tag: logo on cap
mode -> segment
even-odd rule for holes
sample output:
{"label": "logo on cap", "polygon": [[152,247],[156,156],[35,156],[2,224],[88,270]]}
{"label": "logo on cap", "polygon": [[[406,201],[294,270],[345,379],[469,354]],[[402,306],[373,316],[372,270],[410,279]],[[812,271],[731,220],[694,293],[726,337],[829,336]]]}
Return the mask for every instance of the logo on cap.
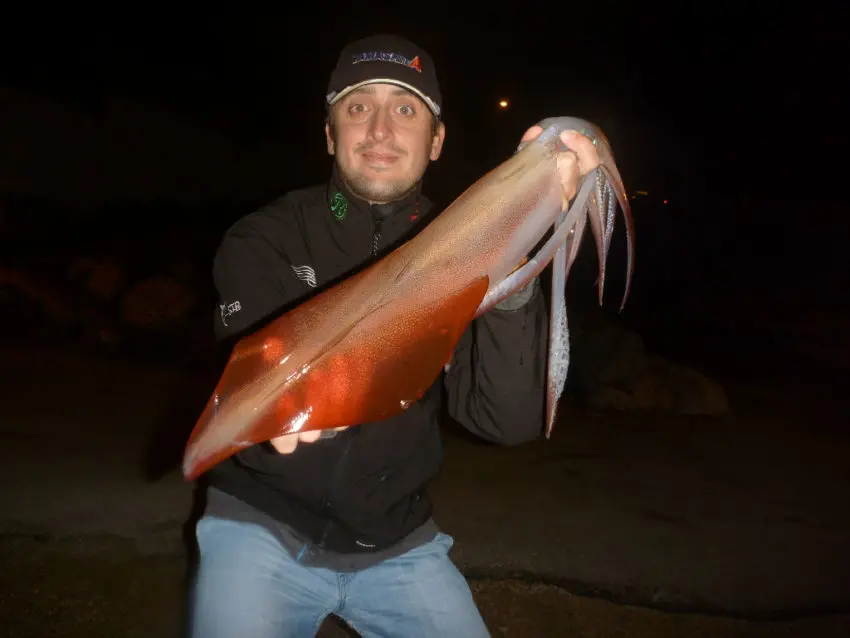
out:
{"label": "logo on cap", "polygon": [[390,62],[406,66],[415,70],[420,73],[422,72],[419,56],[410,59],[396,53],[386,52],[364,52],[353,56],[352,64],[356,64],[364,62]]}

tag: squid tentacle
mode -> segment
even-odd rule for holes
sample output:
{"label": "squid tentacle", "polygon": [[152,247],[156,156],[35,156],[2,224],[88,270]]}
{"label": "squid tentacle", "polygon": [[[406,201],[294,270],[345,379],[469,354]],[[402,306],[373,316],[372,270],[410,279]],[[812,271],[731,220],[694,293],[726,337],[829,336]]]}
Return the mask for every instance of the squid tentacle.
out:
{"label": "squid tentacle", "polygon": [[[626,282],[619,310],[621,313],[624,308],[630,292],[634,273],[634,246],[635,228],[630,206],[628,202],[622,180],[616,170],[601,164],[599,167],[604,174],[623,212],[626,238],[627,262]],[[612,212],[611,216],[610,233],[613,234],[613,220],[615,216]],[[611,203],[609,210],[616,210],[616,205]],[[610,237],[606,241],[610,245]]]}
{"label": "squid tentacle", "polygon": [[[566,280],[572,254],[568,255],[578,243],[577,241],[570,247],[570,239],[576,235],[570,235],[557,249],[552,263],[551,302],[549,329],[549,342],[546,403],[546,426],[545,435],[547,439],[550,437],[557,413],[557,406],[565,385],[570,359],[569,329],[566,308]],[[556,223],[562,224],[566,216],[563,212]]]}

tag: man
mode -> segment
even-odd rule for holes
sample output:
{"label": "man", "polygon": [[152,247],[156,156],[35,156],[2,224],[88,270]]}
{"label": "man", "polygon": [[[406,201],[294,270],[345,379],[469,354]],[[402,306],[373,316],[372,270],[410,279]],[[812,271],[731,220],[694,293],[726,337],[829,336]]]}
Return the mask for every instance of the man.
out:
{"label": "man", "polygon": [[[208,472],[208,505],[196,529],[201,558],[193,599],[193,635],[202,638],[313,636],[327,614],[336,613],[363,635],[476,637],[489,635],[464,579],[447,556],[453,541],[434,523],[425,487],[438,470],[441,457],[439,422],[442,406],[465,428],[492,443],[517,444],[537,438],[543,426],[546,329],[545,305],[537,283],[533,283],[474,322],[463,336],[442,379],[404,413],[383,422],[285,436],[246,449]],[[237,222],[225,235],[214,262],[214,279],[220,298],[216,324],[216,337],[234,339],[296,304],[317,289],[345,277],[384,254],[423,228],[433,206],[421,193],[421,179],[430,161],[439,159],[445,135],[440,91],[430,57],[413,43],[384,34],[347,45],[330,79],[325,134],[334,165],[328,184],[293,192]],[[579,180],[578,161],[574,162],[573,185]]]}

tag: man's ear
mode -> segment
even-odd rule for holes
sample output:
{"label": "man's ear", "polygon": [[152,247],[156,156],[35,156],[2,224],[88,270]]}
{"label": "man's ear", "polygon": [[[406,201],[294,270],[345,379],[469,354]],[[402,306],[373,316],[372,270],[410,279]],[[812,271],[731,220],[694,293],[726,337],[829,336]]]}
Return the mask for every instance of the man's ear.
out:
{"label": "man's ear", "polygon": [[430,159],[435,162],[440,156],[446,134],[445,124],[441,121],[437,126],[434,136],[432,137],[432,141],[430,153]]}
{"label": "man's ear", "polygon": [[335,145],[329,119],[327,116],[325,119],[325,128],[324,126],[326,137],[327,151],[329,155],[335,155]]}

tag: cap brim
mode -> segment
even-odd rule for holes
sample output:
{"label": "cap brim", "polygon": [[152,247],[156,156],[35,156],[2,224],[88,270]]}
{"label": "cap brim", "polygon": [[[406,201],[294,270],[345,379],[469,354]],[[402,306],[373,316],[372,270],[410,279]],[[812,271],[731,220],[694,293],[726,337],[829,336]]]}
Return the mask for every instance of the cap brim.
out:
{"label": "cap brim", "polygon": [[334,94],[329,94],[327,97],[328,104],[332,106],[350,93],[362,87],[370,84],[383,83],[398,86],[405,89],[418,96],[428,107],[436,117],[440,117],[440,107],[429,97],[416,88],[409,84],[399,80],[390,78],[371,78],[346,87],[340,91]]}

